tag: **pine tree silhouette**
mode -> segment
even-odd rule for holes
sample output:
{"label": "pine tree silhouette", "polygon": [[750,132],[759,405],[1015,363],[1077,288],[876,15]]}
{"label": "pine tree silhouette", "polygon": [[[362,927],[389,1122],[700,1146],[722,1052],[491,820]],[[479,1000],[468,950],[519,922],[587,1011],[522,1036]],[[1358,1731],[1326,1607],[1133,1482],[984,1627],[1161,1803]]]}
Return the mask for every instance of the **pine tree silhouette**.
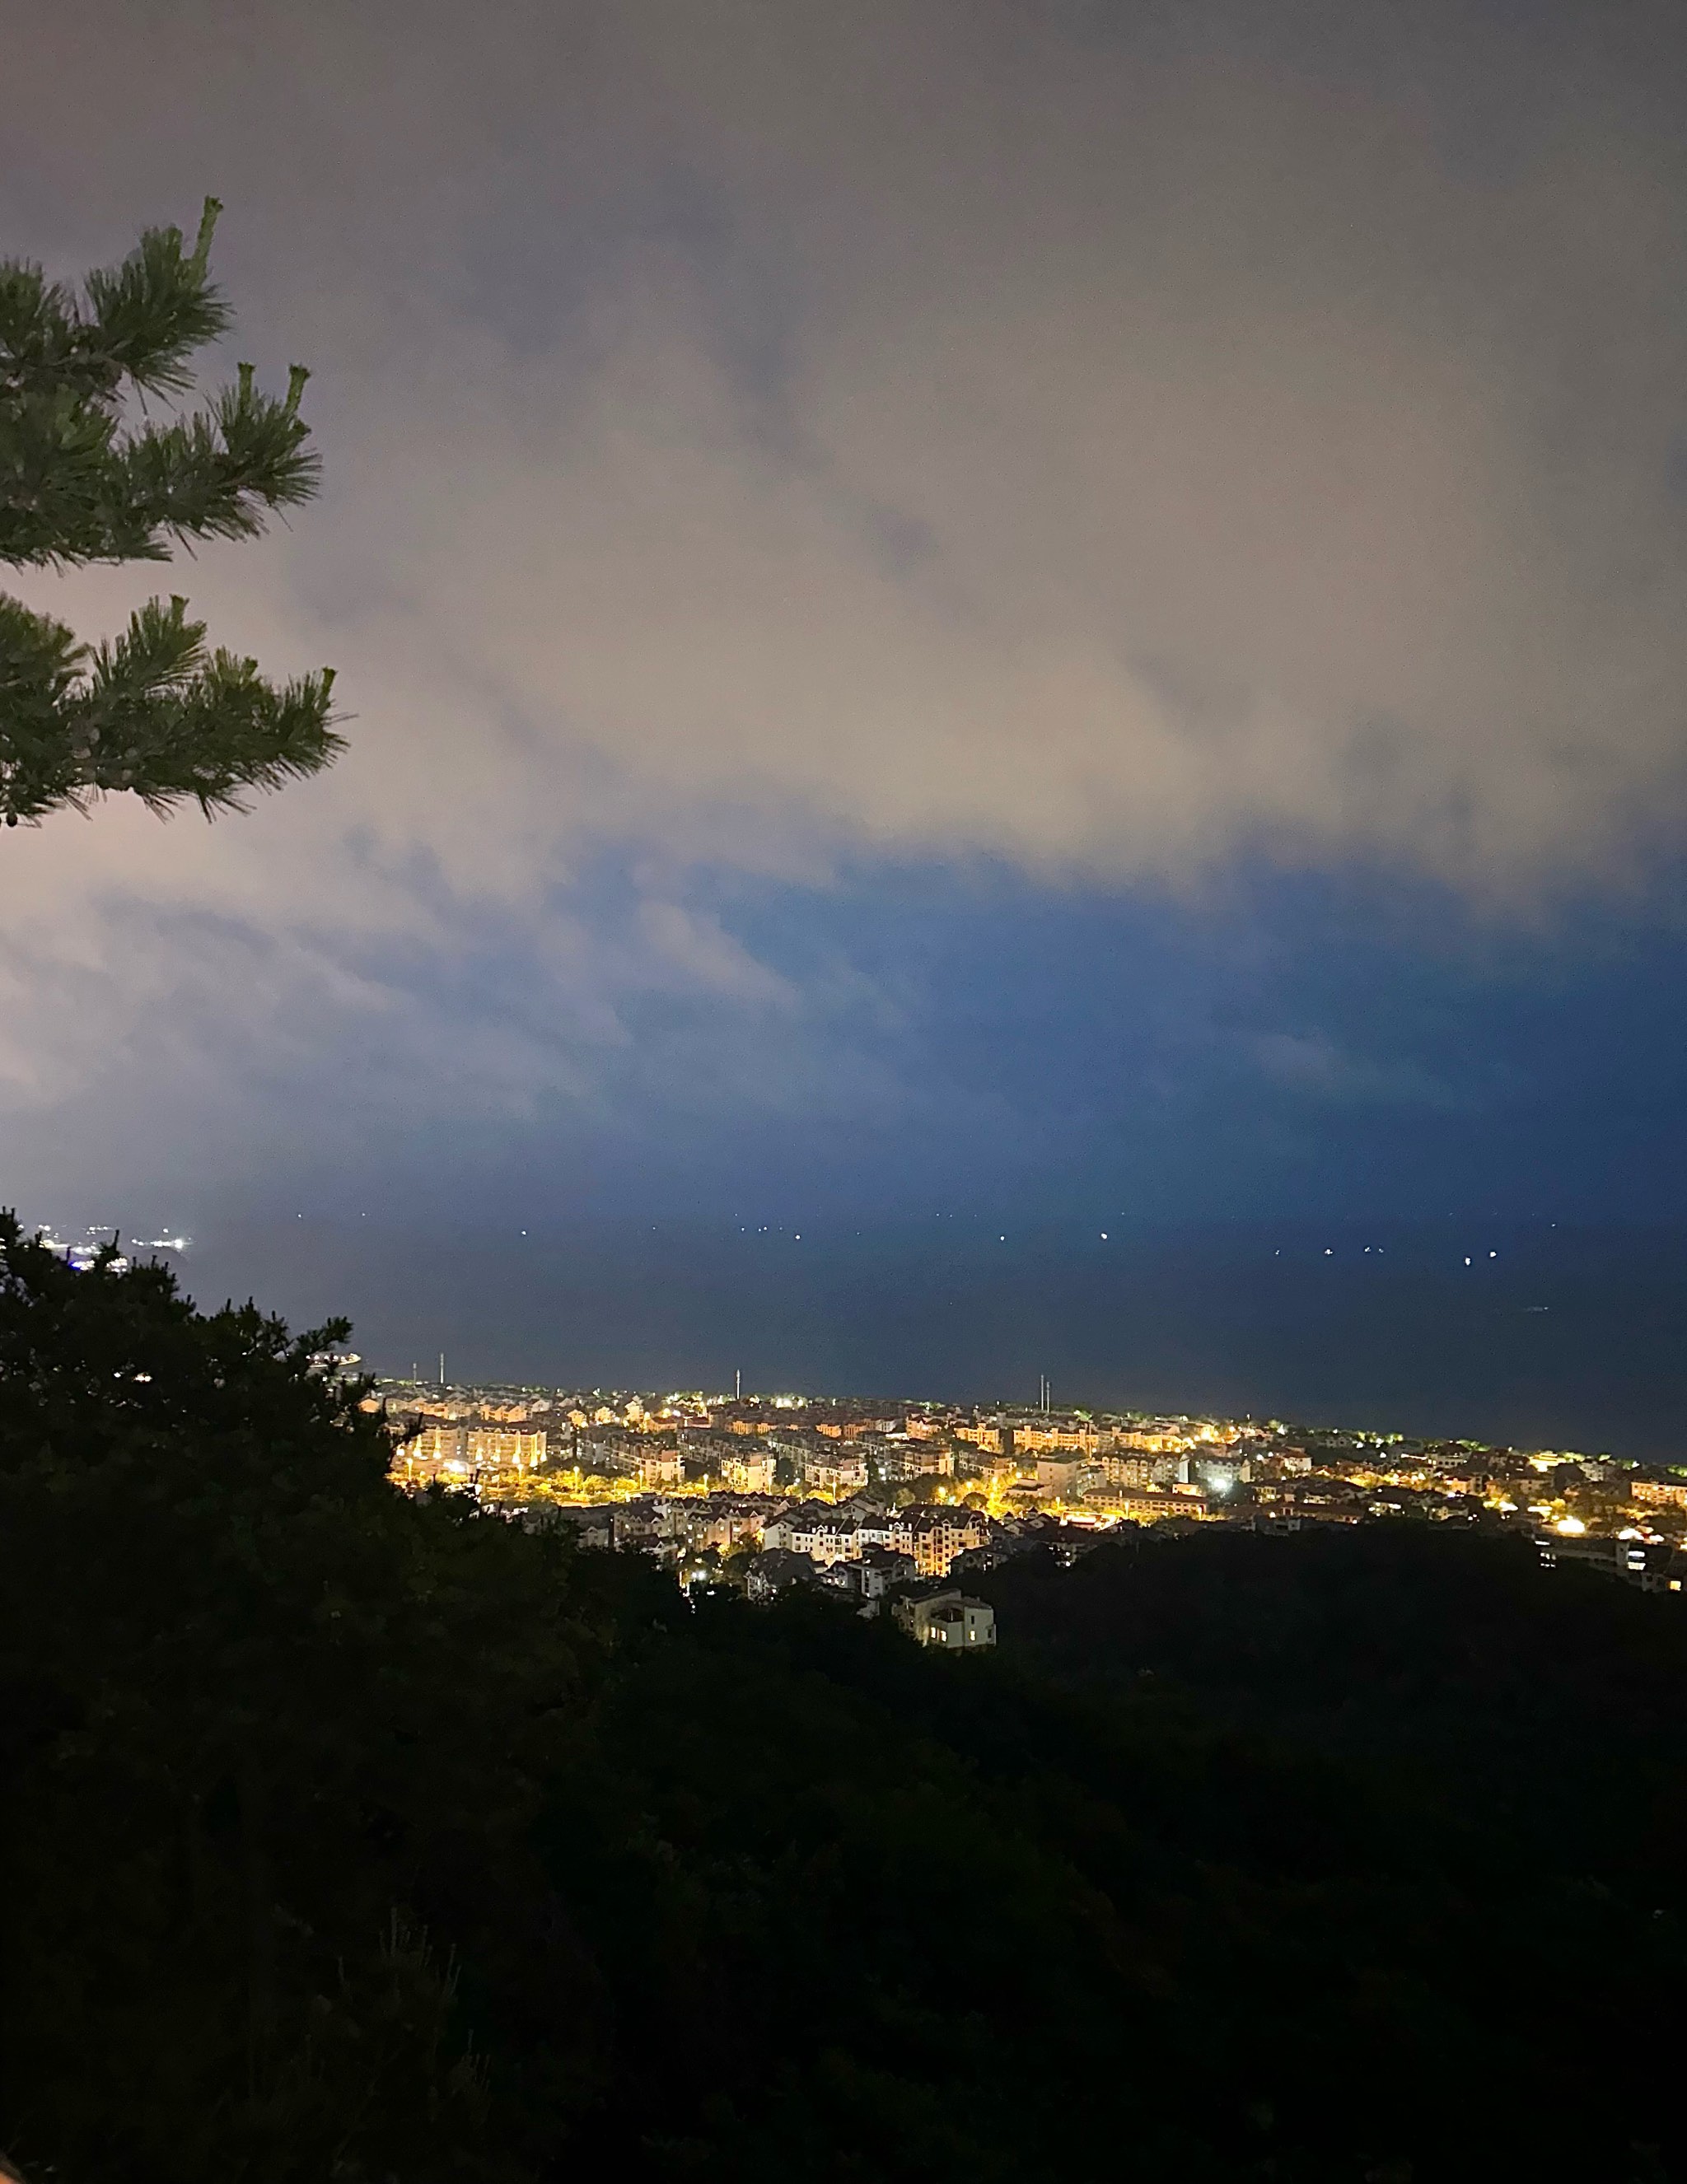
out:
{"label": "pine tree silhouette", "polygon": [[[121,265],[89,274],[80,298],[26,259],[0,261],[0,562],[40,569],[167,559],[181,543],[259,536],[271,512],[303,503],[316,493],[319,465],[299,404],[308,372],[294,365],[284,397],[262,393],[249,363],[206,405],[148,416],[148,400],[173,404],[194,388],[190,359],[230,327],[232,314],[207,270],[219,202],[208,198],[192,252],[176,227],[148,230]],[[274,685],[251,660],[208,645],[183,597],[148,601],[116,639],[86,644],[65,625],[0,593],[0,811],[8,827],[129,791],[159,814],[191,798],[208,816],[240,808],[243,790],[273,788],[327,767],[344,746],[332,724],[332,669]]]}

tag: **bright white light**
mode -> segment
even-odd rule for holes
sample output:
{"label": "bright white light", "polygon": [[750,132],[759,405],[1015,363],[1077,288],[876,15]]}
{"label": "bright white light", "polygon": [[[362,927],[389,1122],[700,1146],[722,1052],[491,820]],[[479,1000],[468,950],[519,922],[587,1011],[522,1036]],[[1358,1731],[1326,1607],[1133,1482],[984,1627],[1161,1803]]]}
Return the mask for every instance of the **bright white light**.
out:
{"label": "bright white light", "polygon": [[1587,1528],[1584,1521],[1572,1515],[1567,1515],[1557,1521],[1554,1528],[1560,1535],[1574,1535],[1584,1534]]}

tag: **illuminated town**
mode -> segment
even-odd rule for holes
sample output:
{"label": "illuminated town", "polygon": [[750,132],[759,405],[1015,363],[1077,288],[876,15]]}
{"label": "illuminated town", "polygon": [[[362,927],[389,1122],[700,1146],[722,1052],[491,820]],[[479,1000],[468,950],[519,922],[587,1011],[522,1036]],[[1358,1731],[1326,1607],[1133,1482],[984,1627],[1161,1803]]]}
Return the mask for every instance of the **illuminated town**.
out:
{"label": "illuminated town", "polygon": [[[584,1545],[645,1552],[672,1569],[682,1586],[729,1585],[762,1601],[796,1582],[827,1587],[874,1614],[887,1597],[903,1614],[923,1600],[963,1617],[978,1605],[946,1587],[1037,1547],[1068,1562],[1120,1527],[1148,1528],[1165,1540],[1215,1524],[1277,1534],[1321,1526],[1413,1523],[1524,1535],[1548,1563],[1582,1560],[1648,1591],[1681,1592],[1687,1573],[1687,1467],[1649,1468],[1610,1457],[1265,1421],[1034,1407],[968,1407],[921,1401],[452,1386],[411,1380],[379,1382],[371,1395],[402,1433],[393,1475],[405,1490],[468,1493],[529,1524],[568,1524]],[[921,1624],[915,1635],[951,1643],[950,1630]]]}

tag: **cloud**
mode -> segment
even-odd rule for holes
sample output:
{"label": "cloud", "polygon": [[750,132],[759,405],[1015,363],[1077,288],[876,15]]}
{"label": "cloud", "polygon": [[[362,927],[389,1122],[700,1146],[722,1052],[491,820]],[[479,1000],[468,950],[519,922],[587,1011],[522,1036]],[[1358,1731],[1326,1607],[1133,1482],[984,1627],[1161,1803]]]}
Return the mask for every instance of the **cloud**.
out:
{"label": "cloud", "polygon": [[[359,1095],[382,1113],[550,1093],[589,1100],[657,989],[732,1014],[802,1020],[804,998],[695,900],[688,873],[740,872],[834,886],[841,861],[1000,858],[1056,880],[1198,887],[1251,859],[1404,867],[1505,905],[1574,883],[1620,886],[1684,818],[1680,693],[1687,685],[1687,516],[1673,480],[1687,376],[1682,159],[1651,101],[1666,19],[1618,7],[1590,49],[1567,10],[1514,40],[1456,10],[1420,36],[1384,8],[1201,8],[1108,33],[1081,7],[756,4],[221,10],[191,3],[133,12],[76,0],[8,26],[15,138],[1,183],[8,232],[72,265],[215,187],[228,203],[222,261],[265,369],[308,355],[330,490],[284,537],[201,560],[187,586],[218,633],[282,667],[333,660],[355,715],[353,755],[332,777],[214,830],[119,812],[56,822],[0,855],[13,1096],[36,1107],[115,1068],[158,1026],[249,1078],[366,1028],[392,1061]],[[100,627],[148,588],[124,572],[20,587]],[[646,860],[637,905],[610,916],[590,877],[605,844]],[[500,950],[528,973],[494,1025],[481,1008]]]}
{"label": "cloud", "polygon": [[657,961],[672,967],[687,989],[746,1004],[790,1007],[797,996],[790,983],[757,960],[723,930],[717,916],[692,911],[673,902],[647,900],[640,905],[640,921],[643,933]]}
{"label": "cloud", "polygon": [[1346,1051],[1323,1033],[1298,1034],[1280,1031],[1259,1035],[1251,1041],[1252,1056],[1260,1072],[1276,1085],[1294,1095],[1325,1103],[1377,1105],[1454,1111],[1464,1103],[1457,1094],[1424,1068],[1410,1061],[1380,1062]]}

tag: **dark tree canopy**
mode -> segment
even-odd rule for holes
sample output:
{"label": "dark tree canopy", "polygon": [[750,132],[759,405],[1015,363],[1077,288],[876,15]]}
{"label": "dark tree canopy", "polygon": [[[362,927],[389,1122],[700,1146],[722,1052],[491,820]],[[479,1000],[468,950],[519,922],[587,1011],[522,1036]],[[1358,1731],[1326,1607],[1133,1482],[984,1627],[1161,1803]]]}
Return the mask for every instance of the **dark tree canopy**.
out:
{"label": "dark tree canopy", "polygon": [[[284,397],[264,393],[249,364],[204,407],[171,407],[193,390],[193,357],[229,330],[232,314],[208,270],[217,201],[209,198],[193,250],[176,227],[149,230],[120,266],[90,273],[80,298],[26,259],[0,261],[0,563],[39,569],[169,559],[176,547],[200,540],[256,537],[272,512],[304,502],[316,492],[318,465],[299,405],[307,372],[293,365]],[[8,827],[127,790],[159,813],[191,799],[208,815],[239,808],[242,794],[320,772],[344,748],[331,715],[332,670],[272,684],[251,660],[209,647],[182,597],[148,601],[116,639],[88,645],[61,622],[0,593],[0,809]]]}

